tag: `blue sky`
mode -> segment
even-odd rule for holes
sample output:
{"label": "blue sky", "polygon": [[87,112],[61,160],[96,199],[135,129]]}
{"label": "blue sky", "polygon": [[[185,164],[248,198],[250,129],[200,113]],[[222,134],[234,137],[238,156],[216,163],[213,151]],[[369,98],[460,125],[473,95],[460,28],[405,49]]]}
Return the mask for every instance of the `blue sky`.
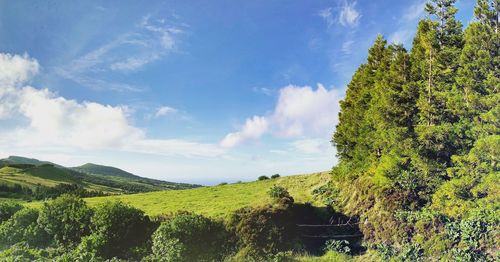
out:
{"label": "blue sky", "polygon": [[[328,170],[336,163],[335,152],[329,141],[337,122],[338,102],[344,95],[346,85],[357,66],[365,61],[368,49],[377,35],[382,33],[389,41],[402,43],[409,49],[418,19],[425,16],[422,0],[396,1],[340,0],[318,1],[23,1],[0,0],[0,157],[20,155],[53,161],[70,166],[91,162],[117,166],[140,175],[167,180],[208,184],[254,179],[259,176],[277,173],[286,175]],[[472,18],[473,0],[460,0],[457,5],[460,10],[458,17],[466,25]]]}

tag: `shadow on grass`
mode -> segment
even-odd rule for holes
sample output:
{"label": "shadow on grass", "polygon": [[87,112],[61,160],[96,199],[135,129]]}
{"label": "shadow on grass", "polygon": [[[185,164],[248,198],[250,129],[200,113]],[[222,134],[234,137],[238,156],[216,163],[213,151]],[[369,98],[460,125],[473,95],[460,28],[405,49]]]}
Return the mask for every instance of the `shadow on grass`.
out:
{"label": "shadow on grass", "polygon": [[359,228],[359,219],[355,217],[350,217],[335,211],[330,207],[315,207],[307,203],[305,204],[294,204],[291,208],[294,218],[297,224],[296,229],[300,240],[306,252],[312,255],[321,255],[325,253],[324,249],[326,241],[331,240],[347,240],[351,249],[352,254],[362,254],[366,249],[361,245],[363,236]]}

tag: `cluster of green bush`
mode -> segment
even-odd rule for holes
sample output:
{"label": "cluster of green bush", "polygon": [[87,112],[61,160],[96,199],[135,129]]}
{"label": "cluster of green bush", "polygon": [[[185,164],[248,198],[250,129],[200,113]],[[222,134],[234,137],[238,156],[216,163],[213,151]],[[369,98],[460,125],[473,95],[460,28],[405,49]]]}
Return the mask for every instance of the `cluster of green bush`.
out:
{"label": "cluster of green bush", "polygon": [[121,202],[106,202],[94,208],[89,207],[82,198],[72,195],[64,195],[44,203],[40,209],[27,208],[15,202],[0,202],[0,261],[132,261],[267,261],[271,260],[280,261],[285,260],[291,256],[292,252],[304,252],[306,248],[299,235],[296,223],[314,215],[314,210],[311,205],[303,206],[294,204],[293,198],[286,189],[274,185],[268,192],[273,203],[256,207],[249,207],[238,210],[226,221],[218,220],[187,212],[181,212],[153,217],[146,216],[142,211]]}
{"label": "cluster of green bush", "polygon": [[257,180],[260,181],[272,179],[276,179],[280,177],[280,175],[278,174],[274,174],[269,177],[264,175],[260,176],[259,176]]}

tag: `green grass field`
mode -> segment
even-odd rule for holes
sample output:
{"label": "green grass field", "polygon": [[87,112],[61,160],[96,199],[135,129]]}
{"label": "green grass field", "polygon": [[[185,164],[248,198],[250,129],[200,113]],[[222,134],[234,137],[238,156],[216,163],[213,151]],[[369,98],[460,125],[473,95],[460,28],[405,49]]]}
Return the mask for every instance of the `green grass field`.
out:
{"label": "green grass field", "polygon": [[[329,172],[323,172],[314,174],[290,176],[261,181],[232,184],[181,190],[175,190],[154,192],[135,194],[88,198],[86,200],[92,207],[106,201],[120,200],[142,210],[149,215],[156,215],[174,212],[182,210],[189,211],[212,217],[222,218],[226,217],[234,211],[245,206],[253,206],[268,203],[270,200],[267,194],[268,189],[275,184],[285,187],[294,198],[296,202],[302,203],[307,202],[311,202],[316,205],[320,206],[322,204],[315,201],[312,195],[312,190],[328,182],[330,178]],[[27,203],[27,205],[34,207],[39,207],[41,202]]]}

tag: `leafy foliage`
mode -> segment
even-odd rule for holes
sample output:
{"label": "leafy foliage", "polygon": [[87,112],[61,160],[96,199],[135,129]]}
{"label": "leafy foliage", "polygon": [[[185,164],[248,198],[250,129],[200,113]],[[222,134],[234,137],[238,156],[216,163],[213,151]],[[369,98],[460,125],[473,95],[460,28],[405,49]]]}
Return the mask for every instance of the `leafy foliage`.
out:
{"label": "leafy foliage", "polygon": [[211,220],[203,216],[190,213],[179,213],[164,221],[153,235],[153,247],[152,245],[153,254],[152,259],[155,261],[219,261],[231,251],[230,243],[231,237],[221,222]]}
{"label": "leafy foliage", "polygon": [[38,224],[57,242],[64,246],[73,246],[77,245],[82,237],[90,233],[90,221],[92,214],[92,210],[88,207],[84,201],[76,196],[70,195],[63,195],[63,196],[45,203],[41,209],[38,219]]}
{"label": "leafy foliage", "polygon": [[275,205],[267,205],[260,207],[252,208],[248,207],[236,211],[231,218],[229,224],[239,238],[240,244],[246,251],[248,256],[259,258],[266,257],[270,254],[274,254],[281,251],[285,251],[295,247],[297,242],[297,231],[295,222],[291,210],[289,206]]}
{"label": "leafy foliage", "polygon": [[333,251],[348,254],[352,251],[351,250],[349,246],[349,242],[346,240],[330,240],[326,241],[324,249],[327,253],[327,251]]}
{"label": "leafy foliage", "polygon": [[29,208],[25,208],[15,213],[10,219],[9,219],[0,225],[0,245],[10,246],[20,242],[24,242],[31,247],[43,247],[50,243],[49,235],[38,225],[37,220],[39,216],[38,210]]}
{"label": "leafy foliage", "polygon": [[0,202],[0,223],[1,223],[9,219],[15,213],[23,208],[23,207],[21,204],[10,201],[4,201]]}
{"label": "leafy foliage", "polygon": [[138,209],[129,206],[120,202],[106,202],[96,208],[91,219],[91,234],[83,238],[79,249],[95,254],[97,256],[107,259],[115,257],[120,258],[137,258],[137,252],[140,248],[147,249],[144,245],[148,243],[149,238],[152,232],[152,225],[148,217],[144,216],[144,212]]}

